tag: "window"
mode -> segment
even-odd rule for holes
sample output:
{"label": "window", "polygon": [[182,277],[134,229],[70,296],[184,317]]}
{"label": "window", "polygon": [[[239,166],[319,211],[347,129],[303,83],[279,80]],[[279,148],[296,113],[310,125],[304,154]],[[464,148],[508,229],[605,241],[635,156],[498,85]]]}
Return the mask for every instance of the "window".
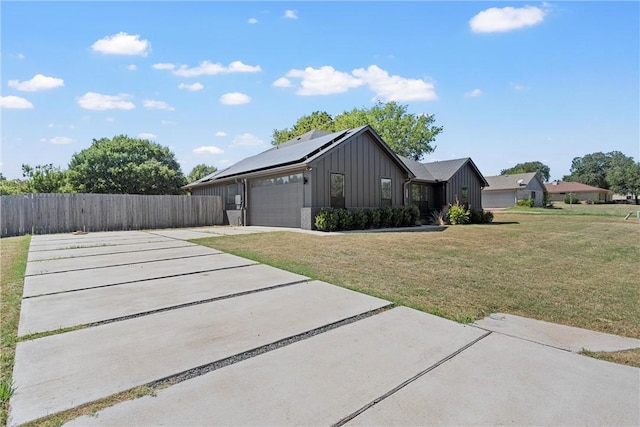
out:
{"label": "window", "polygon": [[429,187],[427,185],[419,184],[411,184],[412,197],[411,198],[412,204],[418,207],[420,214],[421,219],[426,219],[429,212],[428,203],[428,191]]}
{"label": "window", "polygon": [[388,178],[381,178],[381,206],[388,206],[392,205],[392,180]]}
{"label": "window", "polygon": [[331,173],[330,176],[331,207],[336,208],[345,208],[345,179],[344,174],[335,173]]}
{"label": "window", "polygon": [[241,205],[240,189],[240,184],[235,183],[226,186],[226,210],[231,210],[240,209]]}
{"label": "window", "polygon": [[301,173],[296,174],[281,176],[272,178],[258,179],[251,181],[251,187],[253,188],[269,186],[297,183],[303,182],[303,174]]}
{"label": "window", "polygon": [[530,199],[535,200],[536,196],[536,192],[535,191],[531,191],[530,195]]}
{"label": "window", "polygon": [[469,197],[469,193],[468,188],[467,186],[463,186],[461,190],[461,202],[464,204],[468,203]]}

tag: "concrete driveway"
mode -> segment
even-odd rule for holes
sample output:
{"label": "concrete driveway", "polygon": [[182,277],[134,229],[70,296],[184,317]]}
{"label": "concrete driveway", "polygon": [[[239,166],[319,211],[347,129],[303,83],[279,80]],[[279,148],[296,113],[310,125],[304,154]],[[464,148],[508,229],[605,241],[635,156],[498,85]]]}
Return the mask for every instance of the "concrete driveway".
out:
{"label": "concrete driveway", "polygon": [[[498,314],[472,325],[463,325],[325,283],[193,244],[184,239],[238,233],[271,231],[265,228],[212,228],[181,230],[141,231],[32,236],[18,335],[28,338],[17,345],[14,375],[17,390],[11,401],[9,425],[19,425],[143,385],[173,384],[158,389],[155,395],[127,401],[72,421],[68,425],[370,425],[640,425],[640,369],[595,360],[575,353],[579,349],[610,350],[639,347],[640,341]],[[41,331],[53,334],[34,339]]]}

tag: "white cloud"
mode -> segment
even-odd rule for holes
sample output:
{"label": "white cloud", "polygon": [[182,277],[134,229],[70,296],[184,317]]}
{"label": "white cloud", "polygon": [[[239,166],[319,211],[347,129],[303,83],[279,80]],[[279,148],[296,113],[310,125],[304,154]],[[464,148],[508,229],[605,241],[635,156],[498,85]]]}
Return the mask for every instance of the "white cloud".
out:
{"label": "white cloud", "polygon": [[53,128],[55,125],[53,123],[49,123],[48,126],[49,128]]}
{"label": "white cloud", "polygon": [[89,92],[78,98],[77,102],[82,108],[92,110],[106,110],[115,109],[130,110],[135,108],[135,105],[130,101],[131,96],[127,94],[109,95],[105,95],[93,92]]}
{"label": "white cloud", "polygon": [[547,12],[547,10],[532,6],[526,6],[519,8],[510,7],[498,8],[494,7],[485,10],[477,14],[469,21],[470,29],[474,32],[479,33],[506,32],[536,25],[542,22]]}
{"label": "white cloud", "polygon": [[277,87],[284,88],[293,87],[293,86],[292,82],[288,79],[284,77],[282,77],[273,82],[272,86]]}
{"label": "white cloud", "polygon": [[115,118],[111,117],[108,117],[104,120],[106,121],[110,123],[111,123],[115,122]]}
{"label": "white cloud", "polygon": [[21,59],[22,60],[26,58],[26,56],[24,54],[20,53],[17,55],[18,59]]}
{"label": "white cloud", "polygon": [[207,154],[216,155],[223,154],[224,150],[218,147],[214,146],[203,146],[196,148],[192,151],[197,154]]}
{"label": "white cloud", "polygon": [[215,133],[215,136],[218,137],[223,137],[227,136],[227,133],[222,131],[219,131]]}
{"label": "white cloud", "polygon": [[139,35],[130,35],[124,32],[119,33],[111,36],[107,36],[95,42],[92,46],[92,50],[103,54],[114,55],[130,55],[147,56],[150,50],[150,44],[148,40],[141,40]]}
{"label": "white cloud", "polygon": [[199,91],[203,89],[204,87],[201,83],[197,82],[196,82],[192,84],[188,84],[182,83],[178,85],[178,88],[190,91]]}
{"label": "white cloud", "polygon": [[175,65],[171,63],[157,63],[152,65],[152,68],[159,70],[173,70],[175,67]]}
{"label": "white cloud", "polygon": [[140,133],[136,136],[141,139],[152,140],[156,140],[158,136],[152,133]]}
{"label": "white cloud", "polygon": [[237,146],[257,146],[264,145],[264,141],[254,135],[250,133],[245,133],[235,137],[232,142],[230,146],[234,147]]}
{"label": "white cloud", "polygon": [[525,86],[515,82],[509,82],[509,84],[512,88],[514,90],[518,92],[528,91],[529,89],[529,87]]}
{"label": "white cloud", "polygon": [[17,80],[8,80],[8,86],[12,88],[16,89],[20,91],[25,91],[32,92],[51,89],[64,86],[64,80],[59,78],[49,77],[41,74],[37,74],[30,80],[20,82]]}
{"label": "white cloud", "polygon": [[298,11],[292,10],[285,10],[284,15],[285,18],[290,19],[298,19],[297,12]]}
{"label": "white cloud", "polygon": [[231,93],[223,94],[219,100],[222,104],[229,105],[237,105],[246,104],[251,102],[251,97],[245,94],[237,92],[233,92]]}
{"label": "white cloud", "polygon": [[57,145],[64,145],[73,143],[75,141],[71,138],[67,137],[62,137],[58,136],[49,140],[50,143]]}
{"label": "white cloud", "polygon": [[137,65],[133,64],[131,64],[127,66],[126,69],[130,71],[134,71],[137,70]]}
{"label": "white cloud", "polygon": [[479,97],[482,93],[483,92],[479,89],[477,88],[473,90],[464,94],[464,97],[470,98],[473,97]]}
{"label": "white cloud", "polygon": [[186,65],[182,65],[177,69],[173,70],[173,74],[184,77],[195,77],[203,75],[212,75],[234,73],[243,73],[247,72],[250,73],[261,72],[262,70],[260,66],[252,66],[245,64],[240,61],[233,61],[226,67],[218,63],[213,63],[207,60],[201,62],[197,67],[190,68]]}
{"label": "white cloud", "polygon": [[317,69],[308,67],[303,70],[293,69],[287,72],[286,77],[279,78],[272,85],[276,87],[290,87],[295,86],[290,79],[300,79],[299,86],[296,92],[299,95],[327,95],[341,93],[365,85],[376,94],[375,99],[386,101],[428,101],[437,99],[434,83],[425,80],[405,78],[397,75],[392,75],[375,65],[371,65],[366,69],[362,68],[356,69],[349,73],[336,70],[331,66],[323,66]]}
{"label": "white cloud", "polygon": [[405,78],[395,75],[390,76],[388,72],[374,65],[370,65],[368,69],[357,69],[353,71],[353,75],[360,78],[364,82],[375,92],[377,98],[385,102],[396,101],[429,101],[437,99],[434,84],[423,80]]}
{"label": "white cloud", "polygon": [[254,18],[249,18],[247,22],[250,24],[254,24],[258,23],[258,20]]}
{"label": "white cloud", "polygon": [[163,101],[151,100],[152,99],[147,99],[143,101],[143,103],[144,107],[150,109],[155,109],[172,111],[176,109],[167,103]]}
{"label": "white cloud", "polygon": [[318,69],[308,67],[303,70],[292,69],[285,75],[288,77],[301,79],[300,86],[296,93],[300,95],[326,95],[346,92],[347,90],[364,85],[363,81],[347,73],[335,70],[332,66],[323,66]]}
{"label": "white cloud", "polygon": [[20,97],[10,95],[5,97],[0,96],[0,107],[8,109],[33,109],[34,107],[32,103],[25,99]]}

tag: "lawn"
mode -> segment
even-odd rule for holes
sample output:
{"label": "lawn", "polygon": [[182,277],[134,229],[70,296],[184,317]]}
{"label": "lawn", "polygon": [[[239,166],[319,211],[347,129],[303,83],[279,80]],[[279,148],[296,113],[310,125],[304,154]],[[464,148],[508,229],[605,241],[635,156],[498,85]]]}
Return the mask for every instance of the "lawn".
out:
{"label": "lawn", "polygon": [[[550,215],[513,212],[497,212],[494,224],[453,226],[441,232],[399,233],[357,233],[334,236],[319,236],[284,232],[199,239],[198,243],[389,300],[393,302],[462,322],[469,322],[495,312],[503,312],[640,339],[640,288],[639,284],[640,220],[602,215]],[[640,365],[640,351],[634,355]]]}
{"label": "lawn", "polygon": [[598,204],[594,205],[582,204],[566,204],[562,202],[554,202],[552,209],[546,208],[513,207],[506,210],[507,212],[516,213],[544,214],[551,215],[578,215],[601,216],[610,216],[622,218],[631,213],[634,218],[637,218],[637,211],[640,211],[640,205],[620,204]]}

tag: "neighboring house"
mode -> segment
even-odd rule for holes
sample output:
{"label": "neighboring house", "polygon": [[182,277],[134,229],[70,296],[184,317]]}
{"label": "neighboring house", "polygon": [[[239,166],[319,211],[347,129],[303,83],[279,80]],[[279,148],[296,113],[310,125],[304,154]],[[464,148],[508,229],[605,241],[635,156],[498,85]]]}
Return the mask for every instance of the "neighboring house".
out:
{"label": "neighboring house", "polygon": [[576,197],[581,201],[595,201],[608,202],[612,201],[613,193],[612,191],[592,186],[577,182],[560,182],[557,181],[545,184],[551,201],[563,201],[565,197],[570,194]]}
{"label": "neighboring house", "polygon": [[223,170],[218,171],[186,186],[195,195],[221,195],[225,201],[225,219],[229,224],[314,228],[314,217],[323,207],[368,209],[385,206],[403,206],[415,202],[422,210],[454,203],[453,195],[457,195],[462,201],[464,189],[470,207],[481,209],[481,187],[487,183],[470,159],[422,164],[397,156],[369,125],[333,133],[314,130],[285,143],[243,160]]}
{"label": "neighboring house", "polygon": [[483,208],[501,208],[512,207],[520,200],[534,200],[534,206],[542,206],[544,198],[545,185],[534,171],[530,173],[514,174],[485,177],[490,186],[482,190],[482,198]]}

